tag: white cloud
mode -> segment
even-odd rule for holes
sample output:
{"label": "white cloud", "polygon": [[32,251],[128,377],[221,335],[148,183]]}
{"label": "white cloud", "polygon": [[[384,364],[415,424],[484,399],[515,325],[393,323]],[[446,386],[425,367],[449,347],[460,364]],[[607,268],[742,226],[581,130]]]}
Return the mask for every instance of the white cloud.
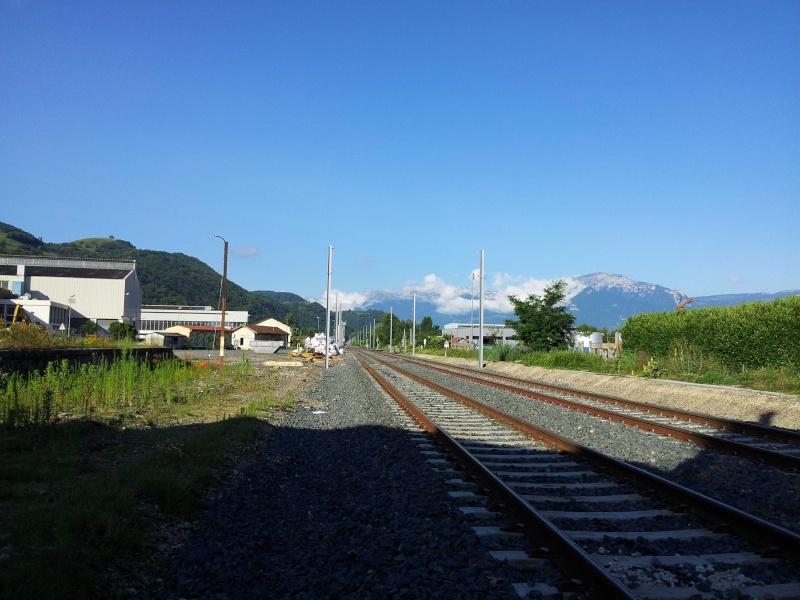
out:
{"label": "white cloud", "polygon": [[444,279],[434,274],[425,275],[422,286],[407,286],[403,289],[402,296],[408,298],[414,291],[436,305],[436,312],[444,314],[463,314],[470,311],[471,302],[470,297],[470,288],[447,284]]}
{"label": "white cloud", "polygon": [[[427,274],[421,283],[411,281],[406,283],[399,295],[405,299],[411,299],[415,292],[418,299],[434,304],[436,313],[444,315],[466,315],[479,310],[479,273],[476,268],[474,284],[471,280],[469,285],[452,285],[436,274]],[[485,288],[484,311],[506,313],[513,313],[513,307],[508,297],[512,295],[524,300],[531,294],[542,295],[545,288],[552,284],[554,280],[516,277],[506,273],[496,273],[491,276],[490,283]],[[340,305],[346,310],[361,308],[373,298],[371,291],[361,292],[348,292],[332,290],[331,295],[332,303],[330,309],[334,308],[337,292]],[[567,299],[571,298],[583,289],[573,278],[565,278],[567,283]],[[325,306],[325,292],[316,301]]]}
{"label": "white cloud", "polygon": [[[359,292],[352,292],[350,293],[339,290],[331,289],[331,302],[330,307],[331,311],[335,310],[337,299],[341,310],[350,310],[359,307],[365,303],[368,297],[364,294]],[[320,298],[312,301],[319,302],[322,306],[326,306],[326,300],[327,292],[323,292]]]}
{"label": "white cloud", "polygon": [[238,246],[233,249],[233,255],[239,257],[243,257],[247,258],[256,256],[260,255],[258,249],[254,247],[244,246]]}
{"label": "white cloud", "polygon": [[[480,286],[478,278],[479,270],[475,269],[474,287],[472,280],[469,286],[459,286],[448,284],[443,278],[433,274],[426,275],[421,286],[409,284],[405,286],[401,295],[409,299],[414,292],[436,305],[436,313],[448,315],[464,315],[478,310]],[[490,285],[485,286],[484,311],[513,313],[513,307],[507,296],[514,295],[524,300],[531,294],[541,295],[545,287],[551,284],[553,280],[516,278],[506,273],[497,273],[492,276]]]}

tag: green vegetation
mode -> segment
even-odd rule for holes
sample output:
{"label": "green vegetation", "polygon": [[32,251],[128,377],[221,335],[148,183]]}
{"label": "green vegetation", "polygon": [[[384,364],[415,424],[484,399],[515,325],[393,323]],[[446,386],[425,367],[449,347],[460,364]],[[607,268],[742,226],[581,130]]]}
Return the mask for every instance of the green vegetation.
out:
{"label": "green vegetation", "polygon": [[88,333],[83,337],[68,337],[64,331],[54,333],[37,324],[20,323],[0,330],[0,349],[30,349],[53,348],[107,348],[132,347],[136,345],[132,340],[125,338],[116,340],[103,336]]}
{"label": "green vegetation", "polygon": [[516,338],[528,351],[547,351],[569,348],[570,335],[574,324],[574,316],[569,313],[563,303],[565,297],[566,281],[558,280],[545,288],[541,297],[531,293],[526,300],[521,300],[512,295],[508,297],[512,303],[517,320],[507,320],[506,325],[515,329],[516,333]]}
{"label": "green vegetation", "polygon": [[109,333],[113,341],[126,340],[135,341],[138,331],[132,324],[128,323],[112,322],[109,327]]}
{"label": "green vegetation", "polygon": [[682,310],[670,313],[646,313],[629,318],[622,329],[622,338],[627,349],[645,352],[659,360],[671,355],[677,346],[695,349],[706,356],[712,356],[727,368],[734,371],[767,367],[779,368],[783,367],[800,368],[800,296],[791,296],[766,303],[758,302],[727,307],[719,307],[691,310]]}
{"label": "green vegetation", "polygon": [[0,598],[53,598],[100,597],[108,592],[108,573],[135,576],[137,560],[153,551],[158,523],[193,517],[211,488],[268,430],[262,418],[293,403],[292,392],[281,392],[277,370],[255,370],[246,362],[228,366],[193,364],[176,360],[159,364],[151,371],[127,359],[113,365],[72,369],[63,363],[51,365],[45,373],[26,377],[11,374],[0,383],[0,454],[0,545],[4,556],[0,573]]}
{"label": "green vegetation", "polygon": [[[744,388],[793,394],[800,394],[800,348],[796,342],[800,337],[800,297],[789,297],[766,303],[759,302],[730,307],[717,307],[667,313],[649,313],[631,317],[622,329],[623,351],[621,356],[609,359],[593,353],[582,353],[568,350],[546,351],[527,351],[519,347],[487,346],[484,351],[485,361],[512,361],[531,366],[675,380],[706,384],[735,386]],[[477,352],[449,349],[446,355],[477,360]],[[431,347],[417,351],[443,355],[443,350]],[[581,330],[588,332],[596,329],[583,325]]]}

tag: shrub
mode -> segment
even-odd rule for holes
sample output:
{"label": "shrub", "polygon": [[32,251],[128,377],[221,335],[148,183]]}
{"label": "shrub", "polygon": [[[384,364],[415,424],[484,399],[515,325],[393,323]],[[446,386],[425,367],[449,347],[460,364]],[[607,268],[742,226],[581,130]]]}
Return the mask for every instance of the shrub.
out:
{"label": "shrub", "polygon": [[795,342],[800,336],[800,297],[794,296],[765,303],[759,302],[732,306],[678,311],[673,313],[647,313],[634,316],[627,320],[622,330],[623,341],[627,349],[664,359],[679,349],[682,354],[682,361],[691,361],[703,356],[716,358],[726,367],[732,370],[787,367],[800,368],[800,345]]}

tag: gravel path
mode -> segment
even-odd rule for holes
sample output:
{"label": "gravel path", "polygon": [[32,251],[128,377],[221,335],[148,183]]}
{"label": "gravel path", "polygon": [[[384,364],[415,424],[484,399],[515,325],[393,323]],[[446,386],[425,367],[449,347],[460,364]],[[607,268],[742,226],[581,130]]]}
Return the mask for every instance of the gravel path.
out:
{"label": "gravel path", "polygon": [[430,468],[414,441],[352,357],[326,372],[311,401],[284,415],[268,450],[248,468],[236,485],[211,506],[207,519],[188,540],[183,550],[178,554],[158,598],[517,598],[510,584],[526,579],[489,555],[449,497],[444,477]]}
{"label": "gravel path", "polygon": [[[324,373],[315,391],[271,427],[269,439],[250,466],[210,507],[206,519],[195,526],[180,550],[166,562],[159,590],[131,596],[161,600],[242,598],[517,598],[511,583],[536,583],[534,573],[522,572],[492,559],[448,494],[446,477],[430,468],[405,426],[351,356]],[[570,414],[492,393],[491,398],[530,420],[545,419],[547,426],[626,459],[774,522],[797,530],[800,519],[800,477],[762,468],[683,444],[577,414]]]}

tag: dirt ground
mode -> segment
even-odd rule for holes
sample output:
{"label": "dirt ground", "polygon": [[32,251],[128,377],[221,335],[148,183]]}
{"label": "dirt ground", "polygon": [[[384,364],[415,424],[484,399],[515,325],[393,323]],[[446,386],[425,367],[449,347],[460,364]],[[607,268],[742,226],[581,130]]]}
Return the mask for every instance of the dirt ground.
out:
{"label": "dirt ground", "polygon": [[[707,414],[792,429],[800,429],[800,396],[745,390],[731,387],[702,385],[627,376],[606,375],[575,371],[557,370],[523,366],[515,363],[489,362],[485,368],[511,376],[600,393],[617,397]],[[478,362],[469,360],[417,355],[418,358],[432,359],[475,368]]]}
{"label": "dirt ground", "polygon": [[[713,386],[627,376],[607,375],[576,371],[547,369],[503,362],[488,362],[485,368],[511,376],[565,386],[658,405],[791,429],[800,429],[800,396],[755,391],[723,386]],[[314,359],[311,363],[283,354],[257,354],[247,351],[244,358],[249,359],[256,368],[280,367],[282,384],[294,389],[295,393],[301,395],[311,387],[324,367],[324,359]],[[417,355],[417,358],[433,360],[475,368],[478,363],[474,360]],[[186,359],[219,361],[218,351],[212,355],[205,351],[191,351]],[[243,360],[241,351],[226,351],[225,362],[230,363]],[[307,373],[320,372],[311,377],[293,377],[290,373],[300,371]],[[344,358],[334,357],[329,361],[332,368]],[[176,351],[176,356],[184,357],[185,351]]]}

